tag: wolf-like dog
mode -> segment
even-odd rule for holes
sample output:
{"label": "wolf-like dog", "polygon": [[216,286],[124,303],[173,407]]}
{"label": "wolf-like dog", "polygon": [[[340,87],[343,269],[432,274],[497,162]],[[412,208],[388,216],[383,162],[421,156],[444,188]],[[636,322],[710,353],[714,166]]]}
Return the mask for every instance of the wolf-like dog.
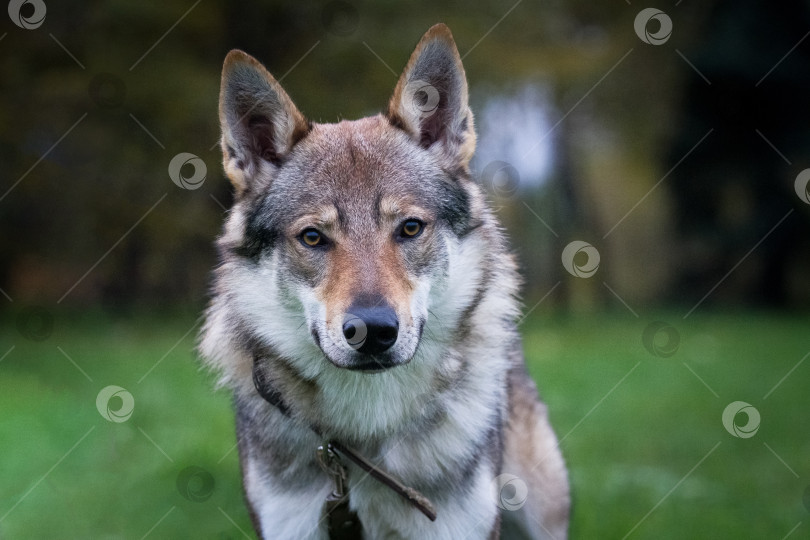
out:
{"label": "wolf-like dog", "polygon": [[[435,522],[352,462],[347,462],[349,503],[367,539],[409,539],[566,538],[569,513],[569,489],[565,465],[543,403],[526,371],[517,328],[519,278],[503,234],[469,168],[476,140],[464,69],[450,30],[440,23],[424,34],[403,71],[384,114],[333,124],[308,122],[279,84],[256,59],[236,49],[227,55],[222,73],[219,112],[224,168],[236,194],[217,245],[221,262],[213,274],[212,297],[201,336],[201,355],[234,394],[239,452],[245,496],[257,534],[264,539],[328,539],[325,503],[336,482],[316,461],[316,449],[329,439],[354,448],[375,466],[428,498],[437,512]],[[268,403],[254,387],[254,365],[277,401]]]}

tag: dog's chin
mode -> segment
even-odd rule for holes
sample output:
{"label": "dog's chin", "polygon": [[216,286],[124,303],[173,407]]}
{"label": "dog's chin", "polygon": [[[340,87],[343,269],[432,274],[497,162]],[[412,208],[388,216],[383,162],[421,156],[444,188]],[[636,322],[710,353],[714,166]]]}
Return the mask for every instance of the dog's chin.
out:
{"label": "dog's chin", "polygon": [[365,354],[353,352],[345,355],[344,357],[337,359],[324,352],[325,357],[336,367],[349,371],[367,374],[376,374],[384,372],[406,364],[410,362],[411,358],[399,359],[393,354],[389,353],[385,353],[374,355]]}

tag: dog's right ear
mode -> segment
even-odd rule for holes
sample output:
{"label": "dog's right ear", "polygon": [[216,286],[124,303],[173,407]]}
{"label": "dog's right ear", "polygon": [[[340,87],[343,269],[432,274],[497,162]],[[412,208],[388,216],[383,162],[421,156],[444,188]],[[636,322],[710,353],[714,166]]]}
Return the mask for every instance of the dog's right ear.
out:
{"label": "dog's right ear", "polygon": [[235,188],[238,197],[253,184],[272,175],[272,169],[278,166],[297,141],[304,137],[309,130],[308,123],[278,82],[256,59],[239,50],[231,50],[225,59],[222,74],[219,107],[219,115],[222,133],[222,145],[224,169]]}

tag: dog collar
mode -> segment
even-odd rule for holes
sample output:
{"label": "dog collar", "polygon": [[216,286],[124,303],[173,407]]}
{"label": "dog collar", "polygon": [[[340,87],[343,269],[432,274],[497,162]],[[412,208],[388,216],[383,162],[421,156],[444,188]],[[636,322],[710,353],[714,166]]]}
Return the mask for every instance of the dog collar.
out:
{"label": "dog collar", "polygon": [[[324,513],[328,518],[330,539],[360,538],[361,523],[357,514],[349,509],[348,471],[340,457],[348,458],[373,478],[398,494],[432,521],[436,520],[436,512],[430,500],[418,491],[403,484],[389,474],[379,468],[355,450],[331,438],[316,449],[316,459],[321,466],[332,478],[335,483],[333,491],[327,496]],[[260,367],[260,357],[254,356],[252,373],[254,386],[261,397],[276,408],[286,417],[292,418],[292,413],[288,405],[284,402],[280,392],[267,381]],[[318,428],[308,425],[311,430],[323,440],[323,436]]]}

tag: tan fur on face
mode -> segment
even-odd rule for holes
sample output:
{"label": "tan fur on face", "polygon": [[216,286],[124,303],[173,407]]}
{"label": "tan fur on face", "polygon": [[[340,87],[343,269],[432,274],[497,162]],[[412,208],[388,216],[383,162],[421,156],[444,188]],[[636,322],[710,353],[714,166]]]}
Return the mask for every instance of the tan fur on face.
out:
{"label": "tan fur on face", "polygon": [[308,228],[314,228],[332,238],[336,233],[338,217],[338,210],[333,206],[325,206],[313,209],[312,212],[302,216],[294,221],[289,228],[288,234],[292,237],[296,236]]}
{"label": "tan fur on face", "polygon": [[407,201],[401,198],[388,196],[381,199],[379,209],[384,221],[391,223],[396,223],[398,219],[407,218],[416,218],[428,224],[435,218],[430,211],[410,201]]}
{"label": "tan fur on face", "polygon": [[326,323],[329,328],[333,325],[340,326],[353,301],[363,295],[378,295],[394,309],[403,324],[411,324],[410,306],[414,285],[406,274],[404,262],[399,247],[388,232],[369,231],[368,243],[364,245],[353,244],[349,241],[336,245],[328,254],[328,273],[322,285],[316,289],[315,294],[326,307]]}
{"label": "tan fur on face", "polygon": [[[413,193],[395,188],[409,180],[413,147],[405,134],[391,127],[385,118],[379,116],[361,120],[333,125],[315,124],[305,140],[301,142],[296,150],[299,156],[329,156],[318,161],[322,167],[309,170],[302,176],[307,179],[320,179],[300,189],[313,192],[315,198],[340,201],[340,209],[330,204],[310,208],[286,227],[286,234],[292,239],[311,226],[329,238],[330,245],[322,252],[324,273],[313,295],[326,310],[325,325],[338,335],[347,311],[359,296],[380,295],[395,311],[403,328],[412,323],[411,304],[416,283],[407,272],[401,244],[395,240],[395,235],[404,220],[415,217],[426,224],[421,241],[426,239],[436,218],[433,210],[424,207]],[[388,193],[378,193],[381,178],[389,180]],[[344,216],[348,221],[342,222],[338,216]]]}

